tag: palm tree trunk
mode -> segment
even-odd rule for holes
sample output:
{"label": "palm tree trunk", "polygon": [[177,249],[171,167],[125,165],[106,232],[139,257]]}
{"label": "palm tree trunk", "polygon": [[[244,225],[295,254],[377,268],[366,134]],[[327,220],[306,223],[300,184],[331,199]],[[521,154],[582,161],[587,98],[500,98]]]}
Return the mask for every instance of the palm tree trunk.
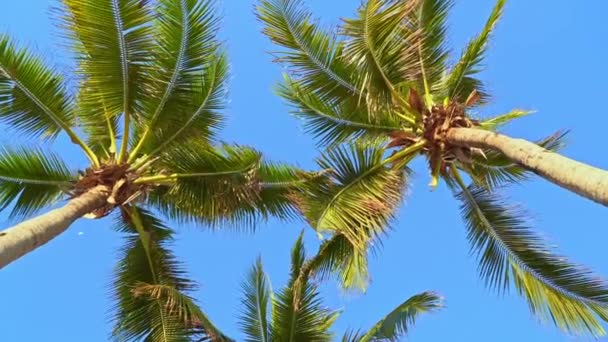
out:
{"label": "palm tree trunk", "polygon": [[64,206],[34,218],[26,221],[0,232],[0,269],[24,255],[43,245],[63,232],[76,220],[84,215],[105,204],[109,193],[105,187],[96,187],[78,197],[71,200]]}
{"label": "palm tree trunk", "polygon": [[568,158],[545,149],[531,142],[521,139],[517,139],[493,132],[474,128],[455,128],[449,130],[446,137],[448,142],[457,145],[495,150],[500,152],[513,161],[557,185],[608,207],[608,171],[603,170]]}

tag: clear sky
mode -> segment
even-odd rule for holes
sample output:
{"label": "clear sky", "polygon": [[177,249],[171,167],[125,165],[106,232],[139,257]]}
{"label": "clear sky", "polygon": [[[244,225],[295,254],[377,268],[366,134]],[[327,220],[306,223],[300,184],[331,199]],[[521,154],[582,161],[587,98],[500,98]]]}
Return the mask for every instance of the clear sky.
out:
{"label": "clear sky", "polygon": [[[381,253],[371,260],[372,285],[365,295],[343,294],[333,282],[322,287],[328,305],[345,311],[334,328],[341,333],[348,327],[366,328],[410,295],[425,290],[437,290],[447,298],[448,310],[422,318],[410,335],[410,341],[585,341],[564,336],[549,324],[542,324],[530,314],[524,300],[513,293],[500,297],[484,287],[476,272],[476,261],[471,256],[456,202],[444,187],[430,193],[426,171],[417,164],[418,173],[409,196]],[[602,101],[607,98],[608,56],[606,15],[608,2],[601,0],[573,1],[537,1],[511,0],[493,41],[484,76],[495,96],[492,104],[484,110],[489,115],[505,112],[515,107],[539,110],[536,114],[508,127],[508,134],[534,140],[563,128],[572,129],[565,154],[608,169],[604,127],[608,127],[608,109]],[[0,272],[0,341],[109,341],[109,285],[120,239],[110,228],[110,220],[81,220],[59,238]],[[261,25],[253,18],[253,0],[224,0],[220,3],[224,16],[222,36],[228,45],[232,63],[231,100],[224,140],[255,146],[272,159],[312,168],[317,154],[310,136],[305,135],[280,98],[273,95],[272,88],[280,77],[280,67],[271,63],[272,46],[260,33]],[[270,221],[251,236],[233,231],[211,232],[204,227],[182,227],[174,250],[186,262],[192,277],[202,285],[196,295],[202,307],[224,331],[238,340],[241,336],[235,318],[239,312],[240,282],[257,256],[261,254],[275,290],[284,284],[288,276],[289,250],[304,224]],[[606,251],[608,210],[539,180],[510,188],[511,199],[526,205],[540,231],[566,255],[608,278]],[[24,1],[3,1],[0,13],[0,32],[7,32],[33,47],[48,59],[65,66],[67,55],[58,46],[55,30],[48,15],[54,0],[28,0]],[[494,0],[460,1],[451,15],[451,45],[458,54],[460,47],[480,29]],[[309,0],[310,5],[326,24],[336,24],[339,18],[352,15],[359,0]],[[80,165],[83,159],[73,156],[75,150],[60,140],[55,146],[68,159]],[[308,251],[313,253],[318,242],[310,230],[307,235]],[[21,139],[3,132],[0,143],[12,145]],[[10,225],[5,214],[0,214],[0,228]]]}

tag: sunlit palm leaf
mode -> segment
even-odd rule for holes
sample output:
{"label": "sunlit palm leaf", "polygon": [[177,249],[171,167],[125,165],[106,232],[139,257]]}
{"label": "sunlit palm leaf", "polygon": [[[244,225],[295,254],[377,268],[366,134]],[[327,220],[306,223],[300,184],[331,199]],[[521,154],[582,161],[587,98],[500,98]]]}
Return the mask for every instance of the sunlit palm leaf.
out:
{"label": "sunlit palm leaf", "polygon": [[292,75],[297,75],[297,80],[306,88],[316,92],[322,99],[333,102],[351,101],[353,96],[358,97],[361,91],[353,79],[355,74],[353,66],[346,63],[341,57],[343,48],[343,44],[337,40],[335,36],[320,29],[311,17],[310,13],[305,9],[301,0],[263,0],[257,8],[258,18],[265,24],[264,33],[274,42],[288,50],[280,54],[279,60],[287,64]]}
{"label": "sunlit palm leaf", "polygon": [[358,11],[358,17],[354,19],[346,19],[342,28],[343,34],[347,37],[343,57],[358,67],[357,79],[364,86],[368,94],[368,100],[381,107],[390,108],[393,102],[393,95],[397,94],[396,86],[406,81],[413,75],[408,74],[407,69],[419,69],[417,57],[417,44],[415,36],[417,32],[406,25],[406,20],[416,8],[416,1],[372,0],[367,0]]}
{"label": "sunlit palm leaf", "polygon": [[53,138],[63,130],[73,135],[71,128],[76,123],[71,102],[64,85],[63,78],[60,74],[44,65],[42,61],[24,49],[18,49],[11,41],[8,36],[0,35],[0,120],[28,135],[39,137]]}
{"label": "sunlit palm leaf", "polygon": [[491,33],[501,17],[506,0],[498,0],[495,5],[491,14],[486,23],[484,28],[481,33],[468,44],[459,61],[447,77],[446,88],[447,98],[454,99],[464,102],[474,89],[467,88],[467,82],[462,82],[466,77],[471,78],[481,71],[481,66]]}
{"label": "sunlit palm leaf", "polygon": [[19,149],[1,149],[0,154],[0,210],[4,209],[11,204],[14,203],[10,216],[15,217],[29,216],[38,210],[54,203],[60,199],[70,187],[76,176],[72,173],[58,156],[52,153],[36,149],[31,150],[23,148]]}
{"label": "sunlit palm leaf", "polygon": [[81,79],[79,98],[81,109],[77,112],[83,124],[92,139],[103,141],[108,135],[108,119],[111,123],[116,116],[125,113],[139,120],[143,112],[141,106],[142,100],[146,97],[145,86],[146,82],[145,69],[150,57],[150,51],[153,44],[150,27],[153,16],[147,1],[135,0],[61,0],[64,5],[60,12],[61,21],[71,42],[78,61],[78,72]]}
{"label": "sunlit palm leaf", "polygon": [[526,116],[534,112],[528,111],[516,109],[511,111],[508,113],[504,114],[491,118],[482,120],[480,123],[480,128],[491,130],[495,130],[501,126],[505,125],[513,120]]}
{"label": "sunlit palm leaf", "polygon": [[453,4],[453,0],[419,0],[417,11],[412,12],[412,16],[410,19],[420,31],[421,37],[419,54],[421,67],[424,72],[424,78],[430,88],[435,88],[439,85],[443,74],[446,69],[446,65],[448,57],[447,46],[447,20],[449,11]]}
{"label": "sunlit palm leaf", "polygon": [[424,292],[413,296],[400,305],[371,328],[358,342],[379,341],[398,341],[406,335],[407,335],[411,327],[421,314],[435,311],[443,307],[442,303],[443,299],[438,295],[432,292]]}
{"label": "sunlit palm leaf", "polygon": [[573,333],[589,333],[595,335],[604,335],[605,331],[596,317],[606,320],[608,316],[608,283],[594,276],[587,270],[568,262],[564,257],[553,254],[553,250],[545,245],[543,240],[533,233],[524,221],[524,216],[513,207],[506,206],[496,194],[475,186],[467,187],[460,181],[462,191],[456,195],[461,202],[462,213],[468,227],[468,236],[474,250],[478,255],[480,264],[479,269],[481,275],[489,286],[500,290],[507,289],[512,281],[520,294],[526,298],[531,309],[539,317],[549,319],[565,331]]}
{"label": "sunlit palm leaf", "polygon": [[196,74],[189,77],[190,84],[184,86],[187,90],[175,91],[165,106],[165,110],[161,114],[155,128],[142,147],[141,153],[154,157],[169,149],[177,148],[191,139],[195,139],[200,143],[210,143],[217,130],[221,127],[222,120],[219,110],[224,108],[226,97],[226,83],[228,72],[228,62],[227,57],[221,50],[214,53],[206,55],[205,64],[198,69],[191,71]]}
{"label": "sunlit palm leaf", "polygon": [[403,197],[406,179],[406,173],[402,170],[395,170],[384,165],[384,150],[378,145],[363,146],[354,144],[331,150],[318,162],[321,168],[334,170],[331,181],[313,184],[303,196],[300,203],[300,209],[313,228],[319,232],[328,231],[342,234],[349,239],[352,245],[361,250],[366,249],[368,242],[385,231]]}
{"label": "sunlit palm leaf", "polygon": [[273,341],[331,341],[333,335],[328,331],[337,317],[337,314],[324,307],[316,286],[312,284],[306,275],[301,277],[301,270],[305,262],[305,252],[301,235],[292,249],[292,257],[291,274],[289,284],[272,298],[272,317],[271,332]]}
{"label": "sunlit palm leaf", "polygon": [[270,326],[268,320],[268,311],[271,295],[271,289],[260,258],[255,265],[251,270],[246,280],[242,285],[243,298],[242,303],[244,307],[239,320],[240,329],[246,334],[245,342],[270,342]]}
{"label": "sunlit palm leaf", "polygon": [[306,262],[305,267],[312,276],[317,276],[322,279],[332,276],[337,274],[343,287],[347,289],[354,289],[365,290],[368,284],[368,268],[366,251],[361,251],[353,246],[347,238],[341,234],[336,234],[322,243],[317,254]]}
{"label": "sunlit palm leaf", "polygon": [[[159,0],[156,8],[157,18],[153,27],[156,40],[156,48],[152,50],[150,70],[151,86],[150,94],[144,103],[147,119],[137,145],[131,158],[136,158],[138,151],[148,143],[147,139],[156,132],[156,141],[150,144],[156,148],[160,143],[177,131],[169,128],[177,123],[185,124],[189,116],[195,116],[192,121],[208,115],[210,110],[216,106],[217,98],[220,94],[215,94],[223,85],[227,67],[223,56],[218,56],[216,36],[219,18],[214,14],[215,10],[211,0]],[[204,107],[206,112],[194,113],[199,111],[199,107]],[[202,130],[209,130],[207,126]]]}
{"label": "sunlit palm leaf", "polygon": [[355,101],[345,101],[338,103],[332,103],[324,100],[316,94],[302,88],[299,82],[287,78],[283,85],[279,89],[279,95],[288,100],[295,108],[294,115],[303,120],[305,129],[316,137],[320,145],[334,145],[354,138],[359,139],[372,139],[381,137],[400,129],[399,120],[387,111],[383,116],[372,116],[366,107],[361,106]]}
{"label": "sunlit palm leaf", "polygon": [[149,212],[135,207],[123,211],[123,216],[119,219],[117,229],[127,234],[123,257],[118,265],[117,274],[113,284],[113,290],[116,303],[114,319],[116,325],[112,336],[119,341],[134,341],[138,340],[166,342],[171,341],[190,341],[189,337],[203,329],[207,335],[216,337],[219,342],[228,340],[210,321],[201,311],[187,293],[195,289],[194,283],[186,279],[184,270],[166,246],[172,240],[172,231]]}

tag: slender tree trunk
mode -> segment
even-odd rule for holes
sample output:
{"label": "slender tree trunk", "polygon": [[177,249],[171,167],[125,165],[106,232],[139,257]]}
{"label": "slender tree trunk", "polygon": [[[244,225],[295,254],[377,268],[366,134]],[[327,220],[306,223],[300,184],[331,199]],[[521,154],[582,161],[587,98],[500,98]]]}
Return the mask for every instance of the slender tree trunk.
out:
{"label": "slender tree trunk", "polygon": [[465,128],[453,128],[447,134],[447,141],[453,144],[464,146],[496,150],[502,153],[512,161],[530,170],[553,183],[603,205],[608,207],[608,171],[603,170],[568,158],[545,149],[531,142],[521,139],[517,139],[493,132],[479,129]]}
{"label": "slender tree trunk", "polygon": [[39,216],[16,225],[0,232],[0,269],[24,255],[43,245],[62,233],[76,220],[86,214],[104,205],[109,194],[105,187],[97,187],[71,200],[64,206]]}

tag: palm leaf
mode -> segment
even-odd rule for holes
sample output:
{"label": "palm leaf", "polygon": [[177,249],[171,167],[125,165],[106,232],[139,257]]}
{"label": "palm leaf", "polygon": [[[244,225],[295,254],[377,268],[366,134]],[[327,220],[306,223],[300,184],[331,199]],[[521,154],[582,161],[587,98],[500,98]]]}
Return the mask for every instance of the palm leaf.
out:
{"label": "palm leaf", "polygon": [[257,7],[258,18],[265,24],[264,32],[274,43],[288,50],[280,54],[279,61],[287,64],[292,75],[297,75],[297,79],[306,89],[316,92],[318,96],[327,101],[336,102],[351,101],[354,95],[360,95],[360,89],[353,79],[354,68],[341,59],[343,44],[333,35],[321,30],[311,17],[309,11],[305,9],[301,0],[263,0]]}
{"label": "palm leaf", "polygon": [[438,86],[440,83],[445,70],[448,57],[446,45],[447,27],[447,20],[449,11],[453,4],[453,0],[420,0],[416,11],[413,11],[410,20],[420,32],[420,47],[419,51],[420,65],[425,86],[429,90]]}
{"label": "palm leaf", "polygon": [[[194,112],[204,103],[208,108],[208,99],[215,90],[221,87],[226,69],[223,56],[217,56],[217,44],[216,35],[219,19],[214,14],[214,8],[211,0],[160,0],[156,7],[157,19],[154,23],[156,46],[152,51],[150,69],[152,82],[151,93],[144,105],[147,114],[145,127],[131,156],[131,161],[136,158],[140,149],[145,146],[149,137],[156,131],[162,131],[151,146],[158,146],[158,142],[170,136],[173,131],[167,132],[167,125],[176,119],[176,113],[181,113],[180,118],[187,117],[186,113]],[[207,113],[200,113],[196,116],[203,116]]]}
{"label": "palm leaf", "polygon": [[295,108],[294,115],[303,120],[306,131],[313,134],[317,138],[320,145],[335,145],[353,139],[374,139],[385,136],[390,133],[400,129],[399,120],[388,111],[380,116],[372,116],[366,107],[362,107],[356,101],[343,101],[339,103],[328,102],[315,93],[302,88],[300,82],[287,78],[283,85],[279,86],[279,95],[287,100]]}
{"label": "palm leaf", "polygon": [[343,287],[347,289],[354,289],[365,290],[368,284],[369,277],[368,273],[367,256],[366,251],[361,251],[354,247],[345,236],[341,234],[336,234],[322,243],[316,255],[307,261],[304,267],[309,274],[324,279],[335,274],[337,274]]}
{"label": "palm leaf", "polygon": [[[228,63],[226,54],[220,50],[206,56],[207,63],[200,67],[201,70],[194,70],[195,74],[189,78],[190,84],[184,86],[190,90],[176,91],[166,104],[165,109],[161,114],[154,130],[142,146],[140,151],[146,156],[137,162],[142,163],[169,150],[177,148],[191,140],[197,140],[197,144],[209,144],[222,123],[221,116],[218,111],[224,107],[226,91],[225,85],[228,72]],[[132,160],[139,156],[135,153],[131,155]]]}
{"label": "palm leaf", "polygon": [[54,203],[62,197],[71,186],[76,177],[57,155],[37,149],[33,150],[23,148],[17,149],[5,149],[0,150],[0,210],[4,209],[15,201],[10,216],[12,218],[29,216],[38,210]]}
{"label": "palm leaf", "polygon": [[[145,0],[63,0],[64,8],[60,11],[62,24],[67,30],[66,35],[70,39],[79,64],[77,69],[82,81],[78,97],[82,108],[79,112],[80,119],[93,140],[103,141],[110,135],[108,121],[112,122],[119,114],[124,114],[125,119],[122,154],[124,158],[129,137],[130,119],[134,118],[140,123],[143,110],[141,103],[146,97],[146,65],[149,61],[151,48],[153,44],[150,27],[153,16],[150,7]],[[93,108],[102,108],[105,110],[85,110]],[[101,134],[105,130],[106,134]]]}
{"label": "palm leaf", "polygon": [[345,44],[344,57],[358,68],[357,78],[359,83],[363,85],[368,95],[368,101],[372,101],[382,108],[391,108],[393,101],[393,96],[399,96],[396,90],[396,85],[403,83],[411,76],[407,69],[419,69],[416,58],[417,48],[414,36],[418,33],[404,24],[416,7],[415,1],[367,0],[358,11],[358,17],[354,19],[346,19],[342,31],[348,39]]}
{"label": "palm leaf", "polygon": [[155,189],[150,195],[149,200],[171,218],[181,221],[194,221],[208,224],[233,223],[239,221],[246,221],[251,218],[241,212],[241,208],[254,205],[260,190],[257,172],[260,162],[260,155],[257,151],[247,148],[225,145],[221,148],[212,148],[203,144],[190,143],[185,146],[170,151],[159,161],[162,169],[167,170],[168,176],[151,177],[150,182],[157,178],[161,187]]}
{"label": "palm leaf", "polygon": [[366,333],[358,340],[359,342],[376,341],[399,341],[401,337],[405,336],[420,315],[427,312],[433,312],[443,307],[442,298],[436,294],[431,292],[424,292],[411,297],[378,322]]}
{"label": "palm leaf", "polygon": [[11,41],[8,36],[0,35],[0,120],[30,136],[52,138],[57,136],[62,130],[68,135],[72,142],[79,145],[94,164],[98,160],[92,151],[73,131],[76,122],[73,106],[65,88],[65,84],[61,75],[54,70],[44,65],[41,59],[36,57],[24,49],[18,49]]}
{"label": "palm leaf", "polygon": [[327,154],[318,161],[320,168],[334,170],[332,177],[329,181],[312,184],[302,196],[300,200],[299,206],[302,213],[316,231],[321,232],[328,231],[343,234],[355,246],[360,250],[365,250],[369,242],[375,237],[383,233],[391,220],[397,207],[401,202],[406,182],[406,175],[404,171],[390,168],[386,164],[383,155],[384,150],[378,145],[363,146],[354,144],[330,150]]}
{"label": "palm leaf", "polygon": [[290,280],[288,286],[275,295],[272,300],[272,319],[271,332],[273,341],[331,341],[332,336],[328,331],[338,315],[324,307],[316,286],[312,284],[306,275],[302,276],[301,270],[305,262],[305,252],[301,235],[292,249],[292,266]]}
{"label": "palm leaf", "polygon": [[532,312],[544,319],[550,319],[562,330],[572,333],[587,333],[597,336],[604,335],[605,332],[597,317],[605,321],[608,319],[608,283],[592,275],[589,271],[569,262],[563,257],[554,254],[552,249],[546,246],[543,240],[533,233],[524,221],[524,216],[514,208],[505,205],[498,195],[476,186],[467,187],[457,178],[461,190],[456,196],[461,202],[462,214],[467,224],[469,240],[480,261],[479,271],[482,277],[490,287],[501,289],[509,289],[511,279],[519,293],[526,298]]}
{"label": "palm leaf", "polygon": [[247,279],[242,285],[243,298],[242,303],[244,307],[239,320],[239,324],[246,337],[245,342],[270,342],[270,326],[268,320],[268,310],[271,294],[270,286],[260,258],[258,260],[250,272]]}
{"label": "palm leaf", "polygon": [[193,334],[200,334],[202,328],[207,336],[214,336],[217,341],[229,341],[209,320],[186,293],[196,289],[194,283],[186,279],[184,270],[166,246],[172,239],[172,231],[148,211],[132,207],[123,210],[121,219],[117,222],[117,229],[126,233],[126,244],[123,250],[123,257],[117,267],[117,273],[112,286],[116,303],[114,319],[115,325],[113,336],[117,341],[133,341],[137,340],[156,341],[188,341]]}
{"label": "palm leaf", "polygon": [[486,23],[484,28],[481,33],[468,44],[459,61],[447,77],[446,86],[447,97],[451,99],[457,99],[462,103],[474,89],[466,87],[468,84],[462,80],[466,77],[471,78],[475,75],[480,72],[480,69],[491,33],[502,15],[503,9],[507,0],[498,0],[495,5],[491,14]]}
{"label": "palm leaf", "polygon": [[516,109],[508,113],[497,116],[492,118],[485,119],[479,123],[481,128],[494,131],[499,127],[508,123],[514,120],[528,115],[534,112],[528,111]]}

